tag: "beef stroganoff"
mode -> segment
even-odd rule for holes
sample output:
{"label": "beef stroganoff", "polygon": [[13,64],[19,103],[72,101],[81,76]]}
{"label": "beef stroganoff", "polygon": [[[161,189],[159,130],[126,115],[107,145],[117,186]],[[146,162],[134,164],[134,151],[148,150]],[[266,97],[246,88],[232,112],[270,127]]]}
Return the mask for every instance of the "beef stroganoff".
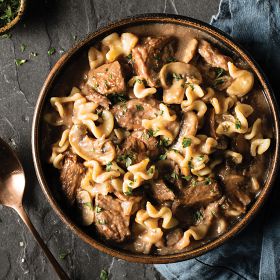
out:
{"label": "beef stroganoff", "polygon": [[83,225],[93,228],[101,239],[124,249],[143,254],[170,254],[193,248],[226,232],[246,211],[249,205],[260,191],[263,184],[264,153],[268,151],[271,143],[271,135],[264,130],[265,116],[257,113],[253,105],[248,101],[254,87],[254,74],[240,62],[224,54],[210,43],[202,38],[190,38],[179,47],[184,50],[179,56],[177,36],[139,36],[127,31],[121,34],[113,33],[88,50],[89,70],[81,84],[75,85],[68,96],[51,98],[50,102],[53,110],[45,116],[46,122],[61,129],[59,139],[52,146],[52,153],[48,161],[60,172],[61,190]]}

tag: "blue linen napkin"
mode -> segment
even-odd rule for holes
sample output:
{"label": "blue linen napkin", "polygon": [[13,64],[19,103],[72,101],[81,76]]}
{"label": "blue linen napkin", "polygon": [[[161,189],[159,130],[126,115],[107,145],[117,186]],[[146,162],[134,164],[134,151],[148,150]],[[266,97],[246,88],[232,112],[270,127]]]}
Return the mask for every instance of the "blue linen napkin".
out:
{"label": "blue linen napkin", "polygon": [[[249,279],[272,280],[280,279],[280,212],[278,207],[280,199],[280,191],[275,183],[273,191],[261,212],[256,217],[252,223],[236,237],[220,247],[202,256],[186,261],[173,264],[161,265],[155,265],[156,269],[168,280],[174,279],[183,280],[189,279],[193,280],[198,279],[213,279],[217,280],[224,279]],[[275,93],[278,101],[279,91],[278,83],[280,71],[280,1],[276,0],[221,0],[218,14],[212,17],[211,24],[229,34],[249,51],[259,63],[265,71],[273,87]]]}

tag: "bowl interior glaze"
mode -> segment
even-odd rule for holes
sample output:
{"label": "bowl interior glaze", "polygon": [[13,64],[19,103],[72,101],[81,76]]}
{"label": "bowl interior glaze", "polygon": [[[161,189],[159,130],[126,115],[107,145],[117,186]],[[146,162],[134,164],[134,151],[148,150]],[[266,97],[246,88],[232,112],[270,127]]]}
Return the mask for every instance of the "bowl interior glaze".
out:
{"label": "bowl interior glaze", "polygon": [[[267,81],[259,67],[253,60],[248,53],[235,43],[224,33],[208,25],[193,19],[179,16],[154,14],[142,15],[122,20],[111,24],[89,35],[87,38],[80,42],[60,58],[51,71],[46,80],[40,93],[36,107],[33,121],[32,138],[32,146],[33,158],[38,179],[43,190],[48,200],[59,216],[79,237],[98,250],[128,261],[147,263],[167,263],[179,261],[192,258],[205,253],[214,248],[219,246],[232,237],[245,227],[258,210],[263,204],[272,186],[277,172],[278,166],[277,160],[279,156],[279,152],[278,148],[279,144],[279,121],[278,111],[274,95]],[[50,145],[53,141],[56,135],[56,131],[48,128],[45,124],[44,119],[44,115],[50,108],[49,101],[52,96],[65,96],[69,94],[73,86],[78,85],[83,78],[85,71],[88,70],[87,53],[88,48],[96,43],[110,33],[134,30],[132,32],[150,35],[157,35],[159,31],[156,29],[163,26],[165,27],[163,33],[179,36],[191,36],[195,31],[196,37],[203,37],[217,45],[225,52],[238,59],[243,60],[254,73],[259,87],[264,94],[267,102],[267,108],[270,112],[273,133],[275,137],[272,146],[273,151],[264,186],[256,200],[250,207],[245,215],[226,233],[214,240],[207,242],[198,248],[184,252],[165,256],[145,255],[136,254],[111,247],[98,240],[94,233],[78,224],[67,208],[58,190],[59,182],[59,174],[52,166],[47,163],[47,159],[50,152]],[[153,25],[153,31],[147,31],[147,27]]]}

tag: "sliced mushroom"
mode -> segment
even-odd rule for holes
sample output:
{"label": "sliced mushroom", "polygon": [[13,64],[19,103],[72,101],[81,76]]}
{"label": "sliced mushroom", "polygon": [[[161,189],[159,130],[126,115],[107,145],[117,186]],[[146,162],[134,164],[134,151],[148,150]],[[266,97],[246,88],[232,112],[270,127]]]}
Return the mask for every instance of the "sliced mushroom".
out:
{"label": "sliced mushroom", "polygon": [[72,147],[73,151],[77,154],[82,158],[86,160],[95,160],[99,162],[104,165],[110,162],[114,159],[116,154],[114,146],[110,140],[104,138],[104,136],[98,139],[94,139],[88,136],[86,126],[82,125],[73,125],[70,131],[69,136],[69,141]]}
{"label": "sliced mushroom", "polygon": [[[160,72],[159,76],[162,86],[164,90],[163,97],[163,101],[168,104],[180,104],[184,97],[185,86],[185,82],[190,83],[200,84],[202,81],[202,77],[199,71],[195,66],[182,62],[173,62],[163,66]],[[168,79],[173,76],[172,84],[168,83]]]}
{"label": "sliced mushroom", "polygon": [[91,225],[94,221],[95,216],[94,213],[94,209],[92,201],[90,194],[86,191],[84,190],[82,190],[77,193],[77,198],[76,196],[78,207],[80,210],[82,220],[82,224],[86,226],[87,226]]}

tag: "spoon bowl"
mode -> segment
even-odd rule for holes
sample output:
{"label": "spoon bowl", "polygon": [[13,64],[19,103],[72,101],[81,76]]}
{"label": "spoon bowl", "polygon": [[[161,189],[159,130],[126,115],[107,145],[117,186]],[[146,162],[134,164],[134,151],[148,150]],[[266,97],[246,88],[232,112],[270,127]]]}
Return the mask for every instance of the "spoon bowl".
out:
{"label": "spoon bowl", "polygon": [[43,241],[34,227],[27,215],[23,207],[22,202],[23,197],[25,188],[25,176],[23,168],[16,154],[5,141],[0,138],[0,204],[13,208],[17,212],[31,232],[34,236],[36,240],[43,250],[51,263],[59,278],[65,280],[69,279]]}

